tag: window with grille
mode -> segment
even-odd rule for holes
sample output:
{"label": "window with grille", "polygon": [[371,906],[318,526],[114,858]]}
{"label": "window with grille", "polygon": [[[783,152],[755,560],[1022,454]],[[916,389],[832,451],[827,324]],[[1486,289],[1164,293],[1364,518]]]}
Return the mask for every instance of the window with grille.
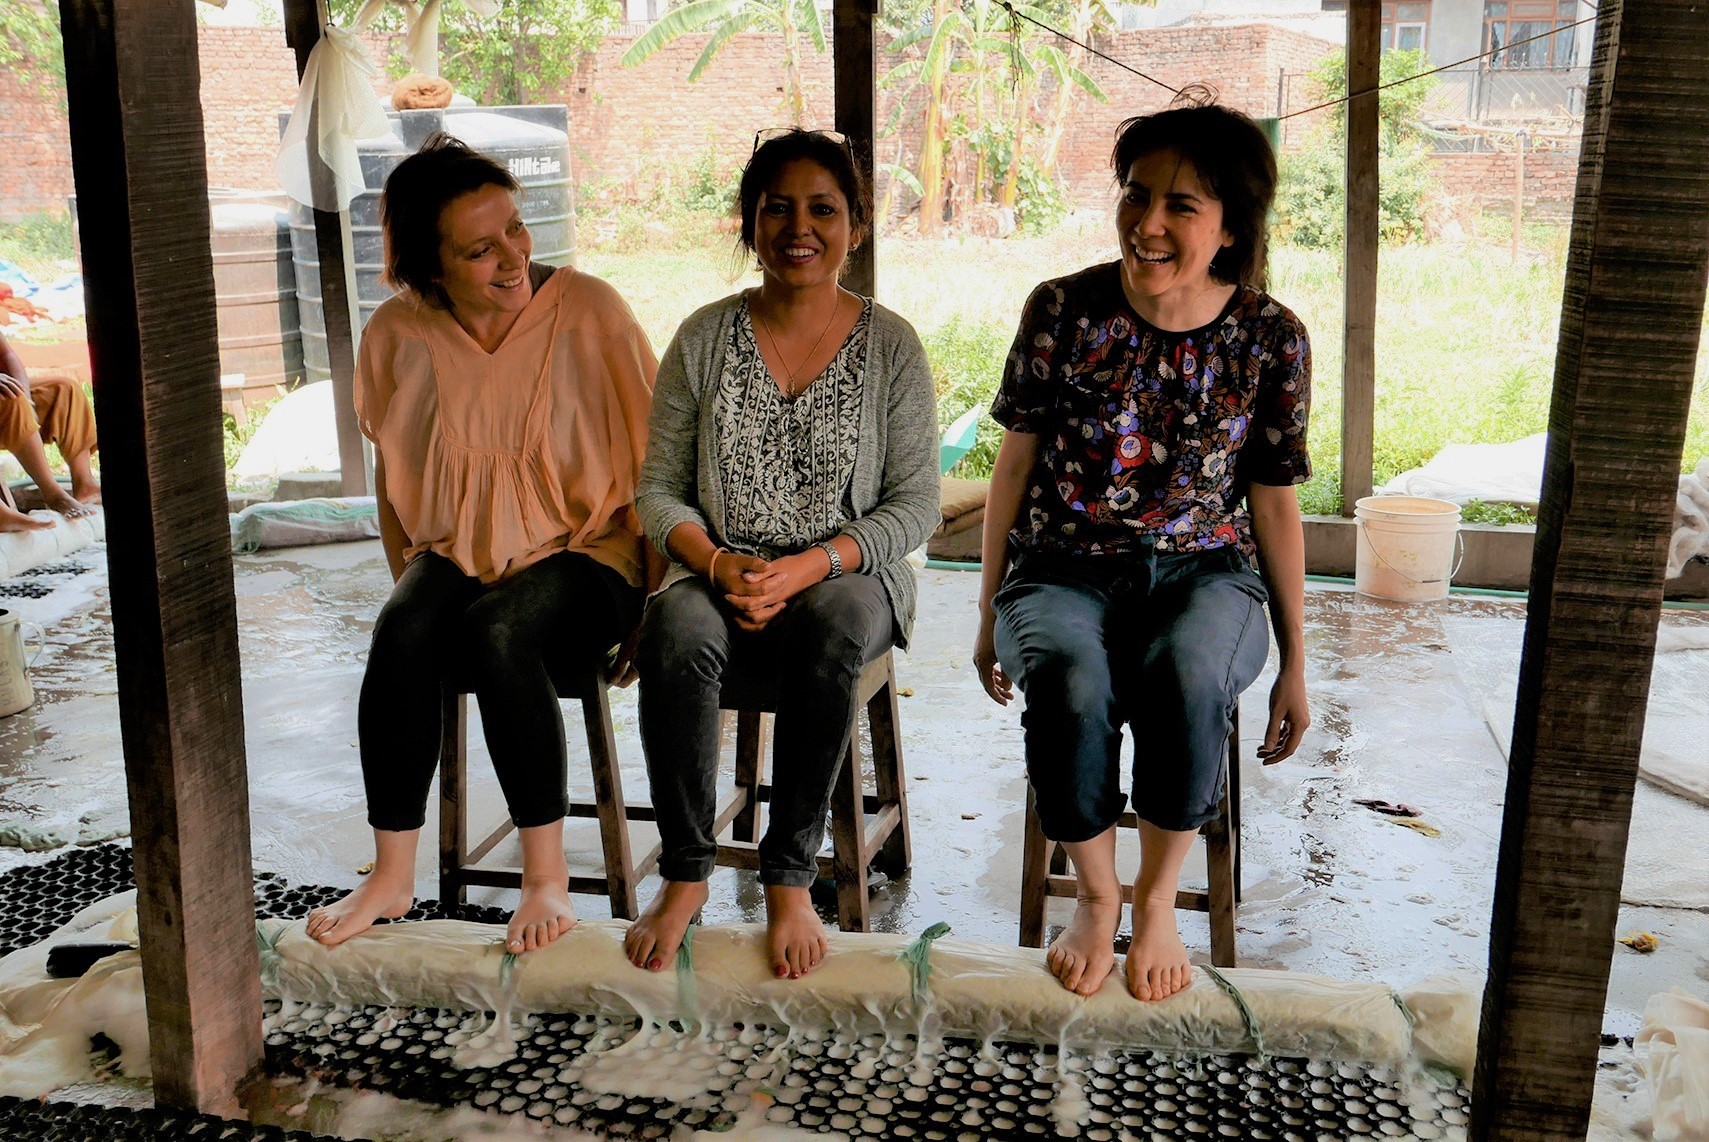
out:
{"label": "window with grille", "polygon": [[1492,69],[1562,69],[1576,66],[1577,32],[1569,26],[1578,18],[1579,0],[1485,0],[1484,51],[1488,53],[1485,64]]}
{"label": "window with grille", "polygon": [[1384,2],[1382,6],[1382,50],[1417,50],[1427,48],[1430,0],[1401,0],[1401,2]]}

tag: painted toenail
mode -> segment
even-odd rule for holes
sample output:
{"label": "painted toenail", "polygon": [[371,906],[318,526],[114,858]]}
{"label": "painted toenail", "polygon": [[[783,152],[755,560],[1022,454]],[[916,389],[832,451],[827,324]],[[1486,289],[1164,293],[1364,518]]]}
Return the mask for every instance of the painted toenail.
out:
{"label": "painted toenail", "polygon": [[656,957],[650,960],[648,965],[651,970],[657,971],[662,968],[662,960]]}

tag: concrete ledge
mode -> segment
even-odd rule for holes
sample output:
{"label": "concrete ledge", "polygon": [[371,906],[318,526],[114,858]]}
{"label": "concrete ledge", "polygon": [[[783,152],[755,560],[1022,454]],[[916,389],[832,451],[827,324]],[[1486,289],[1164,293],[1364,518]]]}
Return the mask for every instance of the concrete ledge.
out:
{"label": "concrete ledge", "polygon": [[[1536,528],[1532,525],[1495,525],[1468,523],[1461,526],[1465,557],[1454,580],[1454,586],[1523,591],[1528,588]],[[1351,577],[1355,573],[1356,545],[1356,521],[1345,517],[1312,515],[1304,517],[1307,573]],[[1667,581],[1665,597],[1670,600],[1709,600],[1709,564],[1694,561],[1680,578]]]}

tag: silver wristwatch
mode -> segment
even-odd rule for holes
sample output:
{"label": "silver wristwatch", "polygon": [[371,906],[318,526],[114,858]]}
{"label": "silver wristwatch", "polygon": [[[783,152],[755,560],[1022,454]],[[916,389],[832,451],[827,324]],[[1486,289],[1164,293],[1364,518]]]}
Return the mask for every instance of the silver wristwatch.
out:
{"label": "silver wristwatch", "polygon": [[843,575],[843,567],[840,554],[831,541],[824,541],[815,545],[827,554],[830,565],[829,579],[835,579]]}

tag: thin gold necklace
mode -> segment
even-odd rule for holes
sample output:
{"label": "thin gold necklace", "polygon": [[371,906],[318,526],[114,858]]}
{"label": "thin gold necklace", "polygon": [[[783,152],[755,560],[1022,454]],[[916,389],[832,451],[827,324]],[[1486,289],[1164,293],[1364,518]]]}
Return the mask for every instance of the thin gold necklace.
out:
{"label": "thin gold necklace", "polygon": [[798,375],[814,357],[835,320],[840,304],[840,294],[832,308],[830,316],[813,345],[797,367],[791,370],[787,360],[783,355],[774,334],[764,316],[754,305],[751,298],[749,304],[750,314],[758,318],[761,328],[779,361],[784,367],[787,373],[784,385],[786,396],[792,399],[798,395],[794,385]]}

